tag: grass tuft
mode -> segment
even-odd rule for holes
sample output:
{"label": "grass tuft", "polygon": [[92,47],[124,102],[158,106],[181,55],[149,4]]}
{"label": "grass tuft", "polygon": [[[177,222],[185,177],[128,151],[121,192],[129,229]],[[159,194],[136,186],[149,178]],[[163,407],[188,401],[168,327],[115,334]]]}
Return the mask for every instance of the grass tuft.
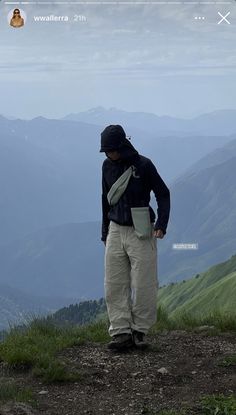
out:
{"label": "grass tuft", "polygon": [[0,343],[0,360],[7,362],[10,367],[15,370],[27,370],[32,369],[33,374],[42,378],[45,383],[68,381],[76,381],[81,378],[80,374],[76,372],[72,373],[68,372],[67,368],[57,358],[57,353],[66,348],[80,345],[87,341],[96,342],[105,342],[110,338],[107,332],[107,323],[104,321],[100,321],[94,324],[90,324],[86,326],[72,326],[58,327],[44,318],[36,318],[27,325],[29,326],[12,327],[2,343]]}
{"label": "grass tuft", "polygon": [[197,328],[203,326],[209,327],[209,333],[216,334],[220,332],[236,331],[236,314],[228,312],[225,312],[218,310],[213,311],[206,315],[199,314],[195,313],[191,313],[186,310],[180,311],[182,312],[168,314],[167,309],[163,305],[159,305],[157,312],[157,322],[152,328],[150,332],[155,333],[161,330],[167,329],[168,330],[192,330]]}
{"label": "grass tuft", "polygon": [[36,377],[40,377],[44,382],[48,384],[58,382],[73,382],[81,380],[81,374],[77,372],[69,372],[66,368],[61,362],[56,359],[51,359],[51,361],[44,361],[40,362],[37,366],[33,368],[32,372]]}
{"label": "grass tuft", "polygon": [[30,403],[33,406],[37,406],[37,403],[33,396],[32,390],[29,388],[21,388],[13,382],[11,381],[4,381],[4,383],[0,382],[0,404],[5,403],[9,401],[20,402]]}
{"label": "grass tuft", "polygon": [[218,395],[207,396],[203,397],[200,401],[201,409],[202,410],[204,415],[235,415],[236,413],[236,396],[233,395],[229,396],[224,396],[222,393]]}
{"label": "grass tuft", "polygon": [[219,364],[221,366],[227,367],[232,366],[236,366],[236,355],[231,355],[233,356],[228,356],[222,359]]}
{"label": "grass tuft", "polygon": [[79,338],[80,342],[92,342],[105,343],[110,340],[110,337],[108,333],[108,328],[109,324],[107,318],[105,321],[103,320],[84,326],[80,327],[79,332]]}

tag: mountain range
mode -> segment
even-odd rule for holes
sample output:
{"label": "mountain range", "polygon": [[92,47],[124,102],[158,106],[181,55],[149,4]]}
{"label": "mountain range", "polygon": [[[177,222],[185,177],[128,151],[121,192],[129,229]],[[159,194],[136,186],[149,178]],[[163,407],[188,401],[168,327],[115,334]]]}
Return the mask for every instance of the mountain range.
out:
{"label": "mountain range", "polygon": [[[188,171],[177,180],[173,184],[170,189],[172,197],[172,204],[171,215],[168,234],[160,256],[163,263],[163,280],[168,281],[180,280],[184,278],[188,278],[195,273],[202,271],[208,266],[225,259],[234,253],[236,242],[236,188],[235,184],[236,170],[236,139],[222,149],[222,158],[223,162],[221,162],[220,149],[198,163],[195,170],[193,165],[191,171]],[[170,253],[171,247],[177,243],[196,243],[199,249],[193,250],[181,250],[175,249]],[[206,168],[206,160],[210,165]]]}
{"label": "mountain range", "polygon": [[[0,245],[7,243],[48,226],[55,226],[70,222],[100,221],[101,217],[101,166],[105,156],[99,152],[100,146],[100,136],[103,126],[71,121],[50,120],[40,117],[29,121],[19,120],[10,120],[0,117],[0,186],[1,190],[0,211]],[[161,137],[157,134],[144,133],[136,129],[133,141],[134,146],[143,154],[151,158],[157,167],[160,174],[169,186],[179,176],[208,153],[236,138],[232,136],[219,136]]]}
{"label": "mountain range", "polygon": [[220,135],[230,135],[236,133],[235,124],[236,114],[236,110],[219,110],[198,116],[192,119],[183,119],[167,116],[158,116],[157,114],[142,112],[130,112],[114,108],[106,109],[100,106],[80,113],[69,114],[62,119],[66,120],[84,122],[91,124],[101,125],[112,124],[121,124],[128,129],[132,127],[144,132],[160,134],[164,136],[202,135],[211,135],[215,136]]}

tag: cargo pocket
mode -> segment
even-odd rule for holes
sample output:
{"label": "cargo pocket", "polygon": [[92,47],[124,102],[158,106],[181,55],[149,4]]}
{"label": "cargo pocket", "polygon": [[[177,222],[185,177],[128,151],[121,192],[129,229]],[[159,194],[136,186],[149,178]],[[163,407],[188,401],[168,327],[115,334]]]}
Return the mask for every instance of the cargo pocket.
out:
{"label": "cargo pocket", "polygon": [[149,207],[131,207],[131,214],[135,232],[137,236],[141,239],[150,239],[150,238],[152,234],[152,225],[150,221],[150,218]]}

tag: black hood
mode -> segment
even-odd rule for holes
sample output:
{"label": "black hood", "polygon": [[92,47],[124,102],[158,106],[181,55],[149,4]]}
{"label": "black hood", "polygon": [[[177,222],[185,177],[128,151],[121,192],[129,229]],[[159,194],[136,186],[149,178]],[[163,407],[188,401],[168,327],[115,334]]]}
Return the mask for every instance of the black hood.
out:
{"label": "black hood", "polygon": [[138,154],[138,152],[126,137],[126,134],[122,126],[118,125],[110,125],[105,128],[101,134],[101,147],[100,152],[118,151],[121,155],[121,159],[127,158]]}

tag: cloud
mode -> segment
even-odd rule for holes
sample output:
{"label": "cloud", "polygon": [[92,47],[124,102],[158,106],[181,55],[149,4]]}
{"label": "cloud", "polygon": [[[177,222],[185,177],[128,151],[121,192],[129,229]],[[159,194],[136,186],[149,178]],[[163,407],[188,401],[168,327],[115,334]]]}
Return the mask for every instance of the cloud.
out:
{"label": "cloud", "polygon": [[[94,90],[90,95],[99,104],[115,106],[117,97],[121,96],[121,88],[124,87],[124,97],[128,106],[136,105],[135,90],[142,90],[143,104],[148,106],[155,101],[153,94],[154,89],[162,87],[167,99],[171,96],[173,87],[177,90],[181,89],[181,94],[188,96],[191,85],[205,94],[205,79],[209,86],[208,91],[217,90],[220,76],[225,82],[226,76],[235,81],[236,54],[235,47],[235,25],[217,25],[217,10],[223,6],[191,4],[185,5],[119,5],[101,6],[95,5],[83,6],[55,5],[35,6],[23,5],[28,17],[26,26],[22,29],[12,30],[6,22],[1,27],[1,44],[0,85],[2,89],[6,88],[10,96],[14,96],[15,84],[21,85],[30,97],[31,90],[34,89],[34,96],[42,97],[42,88],[44,84],[44,101],[49,97],[51,87],[62,91],[60,96],[67,97],[67,102],[86,102],[89,108],[87,84]],[[71,23],[33,23],[33,15],[69,15]],[[86,23],[73,22],[74,14],[86,15]],[[195,15],[205,15],[205,23],[194,20]],[[215,99],[208,93],[208,109]],[[2,4],[3,16],[7,14],[10,8]],[[64,106],[62,97],[60,102],[57,98],[57,105]],[[235,11],[232,11],[231,20],[235,19]],[[224,101],[232,99],[225,94]],[[24,105],[30,107],[27,100]]]}

